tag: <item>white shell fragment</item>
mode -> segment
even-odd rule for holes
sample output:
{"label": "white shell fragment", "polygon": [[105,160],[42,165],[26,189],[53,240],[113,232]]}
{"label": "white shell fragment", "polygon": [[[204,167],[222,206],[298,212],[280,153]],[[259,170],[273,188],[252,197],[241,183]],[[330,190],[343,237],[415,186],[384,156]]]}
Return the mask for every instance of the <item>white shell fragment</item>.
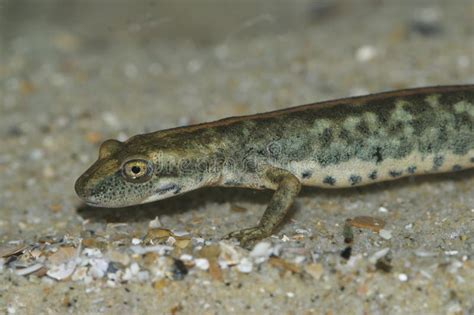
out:
{"label": "white shell fragment", "polygon": [[384,229],[380,230],[379,233],[380,237],[381,237],[386,240],[390,240],[392,237],[392,231]]}
{"label": "white shell fragment", "polygon": [[269,257],[272,253],[272,250],[271,243],[267,242],[260,242],[256,244],[250,253],[250,257],[256,258],[261,257],[265,257],[265,258]]}
{"label": "white shell fragment", "polygon": [[137,238],[133,238],[131,242],[133,245],[138,245],[142,243],[142,242],[141,240]]}
{"label": "white shell fragment", "polygon": [[88,263],[90,264],[89,275],[96,279],[104,277],[107,271],[109,264],[105,259],[93,259]]}
{"label": "white shell fragment", "polygon": [[386,247],[388,248],[384,248],[376,252],[369,258],[369,262],[373,264],[375,264],[377,261],[378,260],[386,255],[390,250],[390,248]]}
{"label": "white shell fragment", "polygon": [[51,266],[47,273],[48,276],[56,280],[62,280],[67,278],[70,277],[73,273],[76,267],[76,262],[74,261],[70,261],[67,263],[62,264],[58,265],[55,265]]}
{"label": "white shell fragment", "polygon": [[249,273],[251,272],[253,268],[253,264],[252,264],[251,260],[245,257],[246,258],[243,258],[237,266],[238,271],[242,273]]}
{"label": "white shell fragment", "polygon": [[131,246],[130,249],[136,254],[142,255],[147,253],[154,252],[158,254],[159,255],[164,255],[168,252],[171,252],[174,248],[175,247],[164,245],[157,245],[153,246],[149,246],[145,247],[139,246]]}
{"label": "white shell fragment", "polygon": [[15,273],[20,276],[25,276],[35,272],[39,270],[44,267],[44,265],[40,263],[36,263],[38,264],[35,264],[25,268],[19,269],[16,270]]}
{"label": "white shell fragment", "polygon": [[236,265],[240,262],[241,256],[235,247],[229,243],[225,241],[220,241],[222,242],[219,242],[220,249],[220,253],[218,261],[219,265],[227,267]]}
{"label": "white shell fragment", "polygon": [[204,258],[198,258],[196,259],[195,260],[195,266],[200,269],[203,270],[208,270],[210,265],[208,260]]}
{"label": "white shell fragment", "polygon": [[0,248],[0,258],[8,257],[16,254],[21,252],[27,248],[27,246],[23,244],[19,244],[21,245],[11,245],[3,246],[3,244]]}

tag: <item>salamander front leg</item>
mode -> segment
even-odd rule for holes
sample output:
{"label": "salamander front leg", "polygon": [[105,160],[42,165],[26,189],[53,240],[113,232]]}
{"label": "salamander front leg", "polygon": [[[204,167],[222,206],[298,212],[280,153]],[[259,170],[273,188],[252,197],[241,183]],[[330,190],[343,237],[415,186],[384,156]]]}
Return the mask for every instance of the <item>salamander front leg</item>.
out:
{"label": "salamander front leg", "polygon": [[276,186],[276,190],[265,211],[258,225],[254,227],[248,228],[233,232],[227,235],[226,238],[237,238],[242,246],[246,246],[249,242],[267,237],[271,235],[273,231],[281,222],[286,215],[295,198],[298,194],[302,185],[295,176],[289,172],[281,169],[271,168],[266,171],[265,176],[267,180],[271,182],[272,186]]}

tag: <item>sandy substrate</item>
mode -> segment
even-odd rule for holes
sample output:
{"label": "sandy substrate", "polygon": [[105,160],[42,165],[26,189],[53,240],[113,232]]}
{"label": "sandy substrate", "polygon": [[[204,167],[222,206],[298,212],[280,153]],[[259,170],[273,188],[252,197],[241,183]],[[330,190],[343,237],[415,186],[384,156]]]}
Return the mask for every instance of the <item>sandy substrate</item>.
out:
{"label": "sandy substrate", "polygon": [[[212,1],[198,6],[153,2],[130,8],[119,2],[112,7],[77,1],[67,9],[52,1],[47,4],[7,1],[0,7],[1,36],[0,87],[0,257],[0,313],[19,314],[107,313],[134,314],[474,314],[474,171],[414,178],[354,189],[334,190],[304,189],[285,225],[251,251],[219,239],[228,232],[256,223],[272,193],[220,188],[206,189],[147,205],[121,209],[103,209],[84,206],[72,190],[75,179],[97,158],[99,143],[108,138],[124,139],[139,133],[222,118],[228,116],[255,113],[334,98],[409,87],[430,85],[474,83],[474,3],[470,1],[366,1],[300,1],[297,5],[243,2],[216,7]],[[353,228],[354,242],[344,242],[345,220],[360,216],[379,218],[385,225],[381,231],[373,227]]]}

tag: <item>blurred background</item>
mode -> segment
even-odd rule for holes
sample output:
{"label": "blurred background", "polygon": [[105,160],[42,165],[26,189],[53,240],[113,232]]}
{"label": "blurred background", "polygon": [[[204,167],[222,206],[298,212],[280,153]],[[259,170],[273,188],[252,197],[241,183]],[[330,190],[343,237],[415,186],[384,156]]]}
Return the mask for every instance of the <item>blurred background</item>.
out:
{"label": "blurred background", "polygon": [[[146,128],[155,129],[225,116],[285,107],[327,99],[392,89],[437,84],[465,83],[474,81],[472,54],[474,46],[473,37],[474,3],[469,0],[443,1],[391,1],[373,0],[221,1],[106,1],[73,0],[67,2],[56,0],[5,0],[0,5],[1,63],[0,74],[3,84],[3,110],[21,111],[32,106],[43,108],[73,107],[93,110],[114,108],[115,116],[127,115],[128,119],[121,118],[117,123],[136,132]],[[187,117],[186,112],[192,112],[194,117]],[[184,117],[176,118],[176,113],[182,113]],[[10,124],[22,123],[14,120]],[[157,118],[150,121],[150,115]]]}
{"label": "blurred background", "polygon": [[[330,0],[260,1],[202,0],[198,1],[48,0],[2,0],[0,4],[0,242],[34,240],[46,235],[81,235],[88,231],[106,231],[107,223],[124,222],[137,235],[146,230],[150,220],[159,215],[163,226],[187,231],[213,241],[235,228],[254,225],[270,194],[232,190],[202,190],[146,206],[120,210],[85,207],[74,193],[74,180],[97,158],[99,143],[109,138],[124,140],[135,134],[219,119],[223,117],[256,113],[325,100],[396,89],[433,85],[474,83],[474,0]],[[398,229],[394,234],[409,235],[392,239],[390,246],[398,260],[397,271],[409,266],[423,270],[425,261],[412,262],[412,248],[448,249],[473,254],[468,241],[448,245],[453,230],[473,231],[466,206],[472,205],[474,176],[461,176],[417,185],[391,183],[344,192],[313,191],[297,199],[298,211],[281,232],[291,236],[295,227],[313,229],[318,236],[297,243],[312,252],[333,253],[330,259],[338,260],[340,247],[334,240],[348,215],[382,215]],[[426,294],[401,282],[392,287],[393,278],[370,274],[375,283],[363,291],[356,280],[341,284],[331,262],[324,266],[331,283],[311,288],[328,301],[326,312],[318,308],[316,312],[330,314],[331,307],[341,313],[355,314],[354,308],[368,305],[364,313],[381,313],[405,303],[404,313],[435,313],[453,301],[460,305],[472,296],[472,282],[466,277],[464,290],[454,291],[452,283],[436,283],[449,274],[442,269],[420,285],[429,287]],[[41,303],[55,303],[52,299],[30,293],[41,287],[30,284],[30,292],[15,284],[9,292],[10,302],[19,296],[28,307],[33,296]],[[268,302],[294,313],[301,300],[283,297],[285,302]],[[375,252],[380,240],[362,242],[354,251]],[[203,286],[198,285],[189,299],[200,305]],[[262,277],[291,285],[297,276],[280,281],[276,272]],[[229,211],[235,201],[249,210],[245,214]],[[241,281],[252,289],[257,277],[255,273]],[[376,212],[381,205],[391,209],[386,215]],[[255,287],[247,293],[256,297],[263,294]],[[416,233],[403,229],[415,222]],[[292,290],[309,291],[297,284]],[[428,209],[435,209],[432,216],[424,216]],[[2,290],[0,285],[0,312],[2,308]],[[147,300],[168,303],[155,297]],[[365,301],[350,298],[361,295]],[[437,258],[429,258],[430,267]],[[231,289],[227,286],[215,294]]]}
{"label": "blurred background", "polygon": [[[443,1],[320,0],[276,1],[161,1],[11,0],[0,2],[0,83],[0,169],[2,173],[0,184],[0,234],[32,232],[51,228],[50,220],[63,224],[77,220],[76,209],[80,203],[73,190],[73,182],[96,158],[99,144],[110,137],[124,140],[135,134],[238,115],[255,113],[324,100],[387,90],[429,85],[474,83],[474,2],[469,0]],[[19,222],[34,222],[30,228],[18,228]]]}

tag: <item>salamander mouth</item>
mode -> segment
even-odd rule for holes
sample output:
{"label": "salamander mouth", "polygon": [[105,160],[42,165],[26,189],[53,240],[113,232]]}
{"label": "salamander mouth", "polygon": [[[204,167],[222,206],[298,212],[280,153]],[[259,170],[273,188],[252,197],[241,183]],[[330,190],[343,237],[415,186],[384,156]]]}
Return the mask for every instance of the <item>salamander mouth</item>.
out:
{"label": "salamander mouth", "polygon": [[84,202],[88,205],[92,206],[96,206],[100,205],[100,203],[95,201],[84,200],[86,201]]}
{"label": "salamander mouth", "polygon": [[176,193],[180,190],[178,186],[175,184],[170,183],[160,187],[154,192],[161,195],[168,192],[173,191]]}

